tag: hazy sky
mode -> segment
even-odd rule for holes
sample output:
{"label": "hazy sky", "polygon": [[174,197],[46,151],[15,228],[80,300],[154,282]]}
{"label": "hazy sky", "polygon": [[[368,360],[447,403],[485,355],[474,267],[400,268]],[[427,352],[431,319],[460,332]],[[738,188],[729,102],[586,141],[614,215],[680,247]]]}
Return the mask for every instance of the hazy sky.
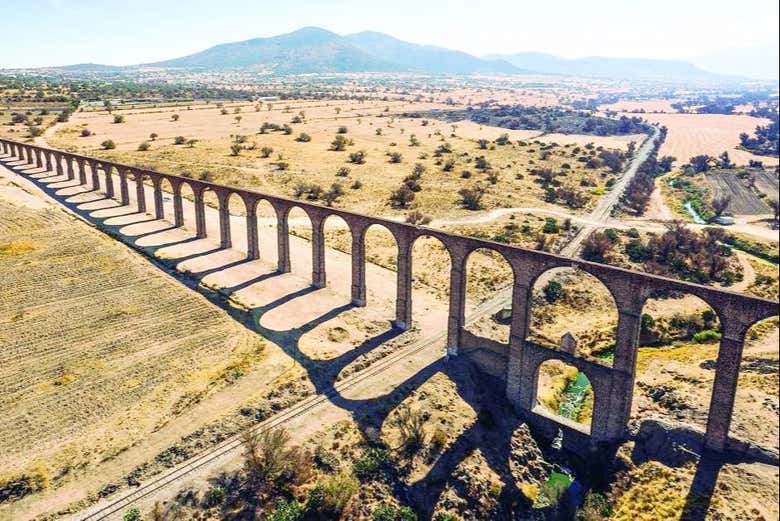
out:
{"label": "hazy sky", "polygon": [[178,0],[0,0],[2,27],[0,34],[0,68],[57,65],[88,62],[123,65],[161,60],[195,52],[215,44],[283,33],[308,25],[316,25],[342,34],[364,30],[382,31],[407,41],[439,45],[479,55],[496,52],[541,51],[571,57],[594,55],[630,57],[689,58],[725,49],[778,44],[778,0],[592,0],[490,0],[486,1],[436,0]]}

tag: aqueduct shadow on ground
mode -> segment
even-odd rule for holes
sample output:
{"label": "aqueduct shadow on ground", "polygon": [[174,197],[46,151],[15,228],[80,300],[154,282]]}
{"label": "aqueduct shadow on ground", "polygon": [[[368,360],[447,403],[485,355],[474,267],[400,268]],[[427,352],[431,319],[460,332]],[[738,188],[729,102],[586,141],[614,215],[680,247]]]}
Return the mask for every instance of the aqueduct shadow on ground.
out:
{"label": "aqueduct shadow on ground", "polygon": [[[261,325],[263,316],[285,304],[319,290],[312,286],[301,288],[264,305],[243,311],[227,304],[226,298],[238,291],[259,282],[267,281],[279,276],[279,272],[268,272],[219,290],[218,299],[213,292],[202,287],[200,283],[207,275],[251,261],[235,260],[195,273],[177,274],[177,279],[207,296],[243,325],[278,345],[304,368],[317,393],[327,396],[329,401],[350,413],[367,439],[384,424],[390,412],[437,373],[442,373],[455,383],[459,396],[476,411],[481,419],[464,432],[436,459],[425,477],[408,486],[401,475],[391,472],[388,478],[397,495],[421,514],[423,519],[430,519],[437,498],[441,496],[454,469],[475,450],[480,449],[491,469],[504,481],[500,500],[507,505],[523,503],[509,463],[512,450],[512,435],[522,422],[509,402],[501,394],[489,391],[497,386],[489,377],[478,373],[465,356],[446,361],[443,357],[423,368],[388,394],[367,399],[353,399],[342,395],[337,389],[338,375],[354,361],[406,333],[398,329],[391,328],[365,341],[357,347],[334,358],[323,360],[311,358],[300,350],[299,343],[303,335],[352,308],[351,303],[336,307],[298,327],[284,330],[275,330]],[[67,194],[60,193],[83,185],[76,181],[68,181],[62,174],[49,173],[6,155],[0,157],[5,165],[16,173],[23,174],[46,193],[80,217],[146,255],[159,268],[172,273],[171,265],[223,251],[223,247],[214,247],[210,241],[193,237],[179,239],[153,246],[138,246],[137,240],[167,231],[171,226],[134,235],[121,230],[130,225],[153,221],[145,212],[125,212],[104,217],[93,215],[103,210],[120,207],[119,203],[93,189]],[[703,519],[715,486],[719,470],[725,461],[722,456],[708,453],[699,463],[686,506],[686,519]],[[203,250],[162,261],[153,257],[161,248],[203,241]],[[606,467],[591,467],[589,472],[582,473],[588,480],[596,484],[606,478]],[[88,201],[77,201],[90,191],[95,196]],[[589,465],[577,465],[577,458],[570,455],[575,467],[585,470]],[[108,203],[96,209],[84,209],[96,203]],[[108,223],[120,217],[124,218],[122,223]]]}

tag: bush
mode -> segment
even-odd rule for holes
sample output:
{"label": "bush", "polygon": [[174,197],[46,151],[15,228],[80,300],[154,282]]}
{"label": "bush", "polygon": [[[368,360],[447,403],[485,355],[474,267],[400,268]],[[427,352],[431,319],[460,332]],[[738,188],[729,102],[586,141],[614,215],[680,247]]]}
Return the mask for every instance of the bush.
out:
{"label": "bush", "polygon": [[560,228],[555,218],[546,218],[545,223],[542,228],[542,232],[546,234],[556,234],[560,232]]}
{"label": "bush", "polygon": [[331,518],[338,519],[351,500],[358,490],[360,484],[354,478],[344,473],[328,476],[319,481],[309,492],[306,506],[307,514],[319,514],[318,518],[330,519]]}
{"label": "bush", "polygon": [[113,122],[116,124],[120,124],[125,122],[125,117],[121,115],[115,115],[113,119]]}
{"label": "bush", "polygon": [[323,195],[323,199],[327,206],[333,206],[331,205],[339,200],[345,193],[343,187],[340,183],[333,183],[328,191]]}
{"label": "bush", "polygon": [[309,134],[305,133],[300,133],[298,137],[297,136],[296,141],[301,142],[310,142],[312,138]]}
{"label": "bush", "polygon": [[458,191],[461,198],[461,202],[462,206],[470,210],[477,210],[482,208],[482,204],[481,201],[485,192],[484,188],[477,184],[470,188],[464,188]]}
{"label": "bush", "polygon": [[348,140],[342,135],[337,135],[331,143],[330,150],[333,151],[341,151],[345,150],[348,143]]}
{"label": "bush", "polygon": [[142,521],[141,511],[136,507],[132,507],[125,512],[123,516],[123,521]]}
{"label": "bush", "polygon": [[186,143],[187,142],[187,138],[183,136],[176,136],[174,139],[174,144],[177,145],[182,145]]}
{"label": "bush", "polygon": [[402,162],[402,154],[398,152],[393,152],[387,155],[389,155],[389,162],[397,164]]}
{"label": "bush", "polygon": [[88,137],[92,135],[92,132],[88,129],[84,128],[86,129],[82,129],[80,134],[82,138],[83,137]]}
{"label": "bush", "polygon": [[399,429],[401,436],[403,449],[408,454],[413,454],[423,447],[426,441],[427,436],[425,430],[426,416],[418,411],[413,411],[407,407],[399,408],[398,415],[395,421],[395,425]]}
{"label": "bush", "polygon": [[262,148],[261,149],[261,157],[264,158],[268,158],[273,153],[274,149],[270,147],[266,146]]}
{"label": "bush", "polygon": [[230,145],[231,156],[239,156],[241,151],[243,150],[243,146],[237,143],[234,143]]}
{"label": "bush", "polygon": [[410,211],[405,220],[406,223],[414,225],[426,225],[430,223],[432,219],[424,214],[418,210]]}
{"label": "bush", "polygon": [[417,515],[408,507],[402,507],[398,509],[388,505],[381,505],[372,511],[372,521],[417,521],[418,519]]}
{"label": "bush", "polygon": [[693,335],[693,341],[697,343],[712,343],[721,340],[721,334],[719,331],[712,329],[707,329],[702,331],[698,332]]}
{"label": "bush", "polygon": [[346,134],[348,131],[347,127],[345,126],[339,126],[337,130],[337,134]]}
{"label": "bush", "polygon": [[30,127],[29,128],[29,133],[31,137],[38,137],[42,135],[44,131],[43,130],[40,126],[32,126]]}
{"label": "bush", "polygon": [[151,147],[149,142],[142,142],[142,143],[138,145],[137,150],[140,151],[148,151]]}
{"label": "bush", "polygon": [[546,301],[551,304],[563,298],[565,294],[565,291],[562,284],[559,281],[552,280],[547,283],[543,289],[543,293]]}
{"label": "bush", "polygon": [[105,150],[109,150],[117,148],[113,140],[108,139],[110,140],[106,140],[101,143],[101,147]]}
{"label": "bush", "polygon": [[350,168],[343,166],[337,170],[336,175],[336,176],[341,177],[348,177],[350,173]]}
{"label": "bush", "polygon": [[390,201],[393,207],[405,209],[414,201],[415,197],[415,192],[404,183],[399,189],[393,192],[390,196]]}
{"label": "bush", "polygon": [[214,485],[205,493],[202,504],[206,508],[211,508],[222,504],[225,499],[227,494],[225,488],[220,485]]}
{"label": "bush", "polygon": [[369,448],[364,452],[362,456],[353,463],[353,470],[358,479],[362,481],[368,481],[382,477],[389,461],[389,454],[385,449],[375,448]]}
{"label": "bush", "polygon": [[278,500],[273,511],[266,517],[266,521],[299,521],[303,519],[304,511],[300,504],[294,500],[290,501]]}
{"label": "bush", "polygon": [[366,152],[362,150],[356,152],[350,153],[348,161],[354,164],[364,164],[365,162]]}

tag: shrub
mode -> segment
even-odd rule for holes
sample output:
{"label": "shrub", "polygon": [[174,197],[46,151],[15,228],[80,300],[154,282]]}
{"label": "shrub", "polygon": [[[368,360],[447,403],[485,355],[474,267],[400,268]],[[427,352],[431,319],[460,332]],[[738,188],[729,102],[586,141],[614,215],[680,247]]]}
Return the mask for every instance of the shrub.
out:
{"label": "shrub", "polygon": [[110,140],[106,140],[101,143],[101,147],[105,150],[109,150],[117,148],[113,140],[108,139]]}
{"label": "shrub", "polygon": [[234,143],[230,145],[231,156],[239,156],[241,151],[243,150],[243,146],[237,143]]}
{"label": "shrub", "polygon": [[395,191],[391,194],[390,199],[391,204],[395,207],[404,209],[408,207],[415,198],[415,193],[404,183],[399,189]]}
{"label": "shrub", "polygon": [[544,297],[547,302],[551,304],[556,302],[565,296],[565,291],[563,286],[559,281],[551,280],[544,286],[543,291]]}
{"label": "shrub", "polygon": [[345,150],[348,142],[346,138],[342,135],[337,135],[331,143],[330,150],[333,151],[341,151]]}
{"label": "shrub", "polygon": [[211,508],[222,504],[226,497],[226,492],[225,488],[220,485],[213,485],[205,494],[203,500],[203,506],[207,508]]}
{"label": "shrub", "polygon": [[294,500],[288,502],[280,499],[276,503],[274,510],[266,517],[266,521],[299,521],[303,519],[304,511],[300,504]]}
{"label": "shrub", "polygon": [[604,262],[606,253],[610,251],[613,246],[613,241],[610,240],[604,232],[595,232],[585,240],[583,244],[582,255],[584,259],[596,262]]}
{"label": "shrub", "polygon": [[413,411],[407,407],[400,407],[398,413],[398,415],[395,421],[395,425],[399,429],[401,436],[403,449],[408,454],[412,454],[418,451],[425,444],[426,440],[425,424],[427,419],[423,414],[418,411]]}
{"label": "shrub", "polygon": [[327,476],[319,481],[309,492],[306,506],[307,514],[319,514],[319,518],[332,519],[338,519],[351,500],[358,490],[360,484],[353,477],[344,473],[340,473],[335,475]]}
{"label": "shrub", "polygon": [[343,187],[340,183],[333,183],[328,191],[323,195],[323,199],[327,206],[332,206],[333,203],[337,202],[337,200],[345,194]]}
{"label": "shrub", "polygon": [[393,152],[389,154],[389,160],[387,160],[391,163],[401,163],[402,161],[402,154],[398,152]]}
{"label": "shrub", "polygon": [[372,521],[417,521],[418,519],[417,515],[408,507],[401,507],[400,510],[389,505],[381,505],[372,511]]}
{"label": "shrub", "polygon": [[350,173],[350,168],[343,166],[337,170],[336,175],[336,176],[341,177],[348,177]]}
{"label": "shrub", "polygon": [[462,206],[470,210],[477,210],[482,208],[482,204],[481,201],[484,195],[485,191],[483,187],[478,184],[470,188],[464,188],[458,191],[461,198],[461,202]]}
{"label": "shrub", "polygon": [[148,142],[142,142],[142,143],[138,145],[137,150],[140,151],[148,151],[151,147],[150,143]]}
{"label": "shrub", "polygon": [[150,137],[150,140],[155,141],[159,134],[152,132],[149,137]]}
{"label": "shrub", "polygon": [[542,232],[546,234],[556,234],[560,232],[560,228],[555,218],[546,218],[545,223],[542,228]]}
{"label": "shrub", "polygon": [[126,511],[123,515],[123,521],[142,521],[141,511],[136,507],[132,507]]}
{"label": "shrub", "polygon": [[177,145],[182,145],[186,143],[187,142],[187,138],[183,136],[176,136],[174,139],[174,144]]}
{"label": "shrub", "polygon": [[31,137],[37,137],[42,135],[43,133],[43,129],[39,126],[32,126],[30,127],[29,128],[29,133]]}
{"label": "shrub", "polygon": [[121,115],[115,115],[113,119],[113,122],[116,124],[120,124],[125,122],[125,117]]}
{"label": "shrub", "polygon": [[364,164],[365,162],[366,152],[362,150],[356,152],[350,153],[348,161],[354,164]]}
{"label": "shrub", "polygon": [[362,187],[362,182],[358,180],[355,180],[350,186],[350,188],[354,190],[359,189]]}
{"label": "shrub", "polygon": [[693,337],[694,342],[699,343],[712,343],[721,340],[721,334],[719,331],[712,329],[705,329],[707,330],[700,331],[694,334]]}
{"label": "shrub", "polygon": [[432,219],[424,214],[418,210],[414,210],[407,215],[405,222],[414,225],[426,225],[430,223]]}
{"label": "shrub", "polygon": [[92,132],[88,129],[84,128],[86,129],[82,129],[80,134],[82,138],[83,137],[88,137],[92,135]]}
{"label": "shrub", "polygon": [[300,133],[298,137],[297,136],[296,141],[301,142],[310,142],[312,138],[309,134],[305,133]]}
{"label": "shrub", "polygon": [[346,134],[348,131],[347,127],[345,126],[339,126],[337,130],[337,134]]}
{"label": "shrub", "polygon": [[270,147],[266,146],[262,148],[261,149],[261,157],[264,158],[268,158],[273,153],[274,149]]}
{"label": "shrub", "polygon": [[362,481],[367,481],[381,477],[387,467],[389,460],[389,454],[385,449],[375,448],[369,448],[364,452],[362,456],[353,463],[353,470],[358,479]]}

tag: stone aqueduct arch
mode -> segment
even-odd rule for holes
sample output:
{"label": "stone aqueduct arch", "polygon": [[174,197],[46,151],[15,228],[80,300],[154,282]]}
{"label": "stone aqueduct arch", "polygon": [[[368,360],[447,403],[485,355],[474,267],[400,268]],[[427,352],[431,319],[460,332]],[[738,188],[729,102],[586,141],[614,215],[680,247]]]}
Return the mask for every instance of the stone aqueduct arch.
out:
{"label": "stone aqueduct arch", "polygon": [[[412,286],[412,246],[418,237],[431,236],[441,241],[449,253],[451,262],[450,298],[447,328],[447,354],[469,356],[488,373],[503,380],[507,397],[532,425],[551,436],[563,428],[566,442],[574,450],[589,450],[625,439],[631,407],[642,309],[649,296],[659,290],[672,290],[695,295],[710,305],[720,318],[722,334],[705,435],[706,447],[720,452],[726,449],[745,337],[749,328],[758,321],[778,314],[778,304],[772,301],[681,281],[458,235],[280,197],[152,171],[0,138],[2,152],[24,162],[75,180],[74,163],[78,166],[79,185],[87,185],[86,166],[91,169],[93,189],[99,187],[99,168],[104,171],[107,196],[114,197],[112,170],[116,170],[119,183],[119,203],[129,205],[129,182],[135,183],[138,212],[146,212],[145,180],[149,179],[154,195],[154,216],[159,219],[164,218],[161,183],[166,178],[173,188],[174,226],[181,227],[184,223],[181,189],[186,182],[193,191],[197,237],[207,237],[204,194],[208,189],[215,193],[219,202],[220,244],[226,248],[232,245],[228,205],[230,196],[239,196],[246,207],[248,259],[260,258],[256,215],[258,203],[264,200],[271,204],[277,216],[278,272],[289,272],[290,266],[288,215],[292,208],[300,207],[312,222],[312,285],[322,287],[326,282],[323,221],[330,215],[338,215],[348,224],[352,237],[352,303],[358,307],[366,305],[365,234],[370,225],[378,225],[388,230],[395,239],[398,251],[395,326],[404,330],[411,326]],[[594,276],[608,288],[619,311],[614,362],[612,368],[575,355],[527,342],[533,284],[547,270],[563,267],[576,267]],[[475,336],[465,329],[466,262],[470,253],[478,249],[494,250],[508,261],[513,271],[512,314],[508,345]],[[538,367],[544,362],[555,358],[577,368],[588,376],[594,392],[594,409],[590,432],[540,413],[535,406]]]}

